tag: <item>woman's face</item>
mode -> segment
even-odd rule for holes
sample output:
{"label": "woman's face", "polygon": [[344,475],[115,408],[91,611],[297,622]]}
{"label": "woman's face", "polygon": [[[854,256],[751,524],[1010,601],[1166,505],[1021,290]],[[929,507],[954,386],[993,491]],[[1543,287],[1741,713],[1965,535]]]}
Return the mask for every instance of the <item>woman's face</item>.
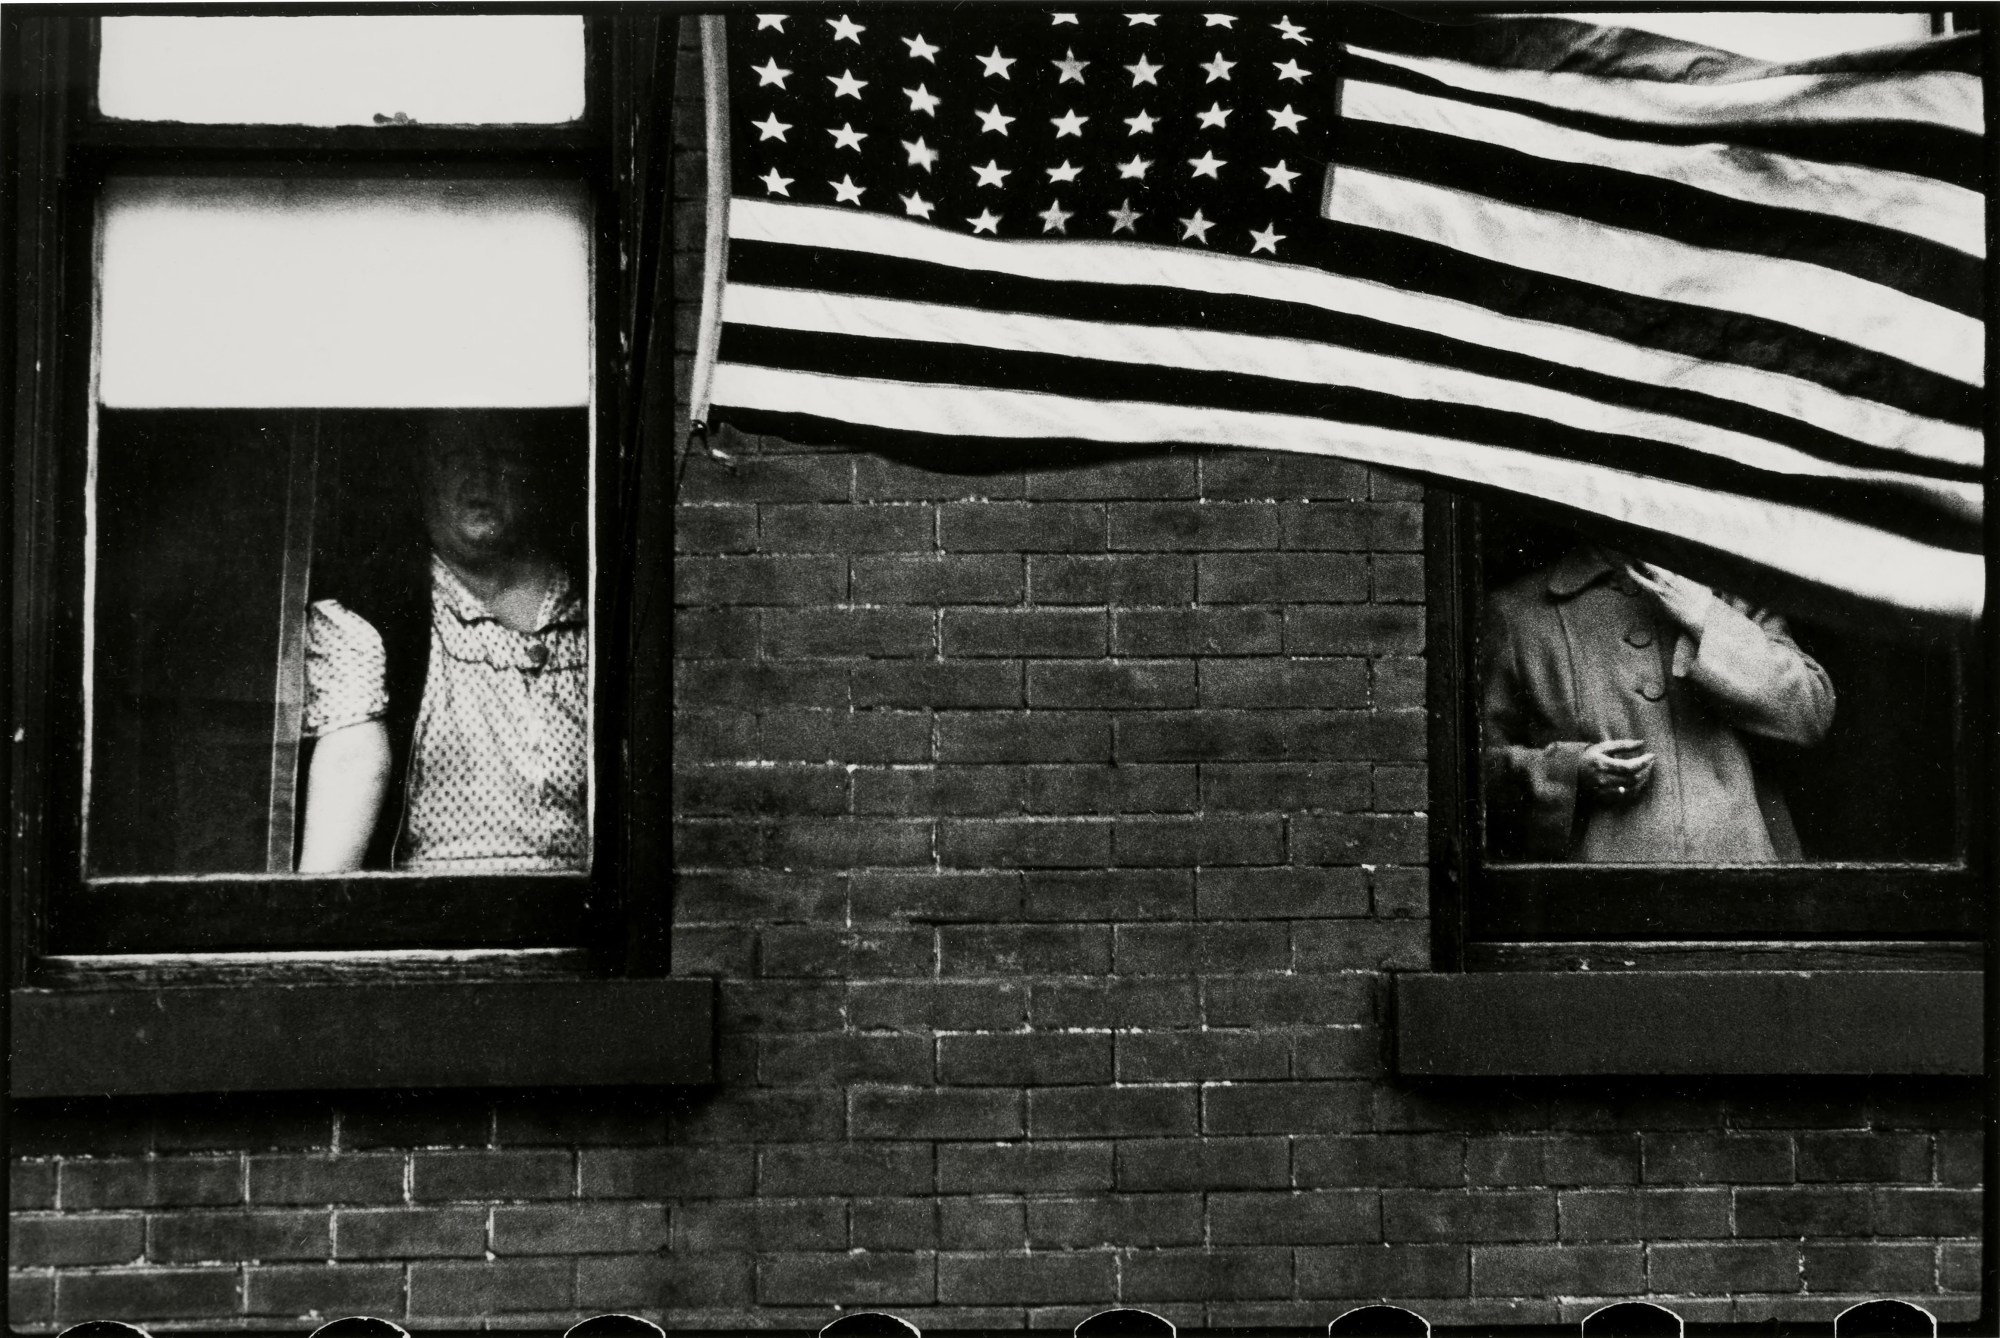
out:
{"label": "woman's face", "polygon": [[472,566],[522,553],[530,543],[534,518],[532,461],[519,442],[456,434],[433,437],[426,443],[423,460],[423,511],[432,547],[448,559]]}

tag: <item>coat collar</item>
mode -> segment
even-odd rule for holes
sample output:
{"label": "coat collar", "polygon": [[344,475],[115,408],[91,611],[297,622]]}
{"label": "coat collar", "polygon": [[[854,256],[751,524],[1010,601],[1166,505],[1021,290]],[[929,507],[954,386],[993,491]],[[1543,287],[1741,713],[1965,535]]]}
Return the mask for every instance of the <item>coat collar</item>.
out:
{"label": "coat collar", "polygon": [[1560,600],[1572,597],[1597,581],[1613,573],[1613,568],[1595,546],[1583,545],[1572,549],[1549,570],[1546,584],[1550,595]]}

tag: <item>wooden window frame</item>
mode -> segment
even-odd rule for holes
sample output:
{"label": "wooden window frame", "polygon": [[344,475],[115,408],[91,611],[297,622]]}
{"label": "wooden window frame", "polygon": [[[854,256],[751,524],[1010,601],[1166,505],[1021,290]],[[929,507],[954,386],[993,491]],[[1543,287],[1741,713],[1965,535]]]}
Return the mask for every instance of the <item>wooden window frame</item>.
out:
{"label": "wooden window frame", "polygon": [[[649,338],[663,258],[666,160],[677,23],[672,15],[585,15],[586,107],[578,122],[557,126],[303,128],[132,123],[95,115],[98,16],[37,8],[3,15],[6,210],[0,248],[7,316],[0,324],[14,479],[5,561],[13,605],[0,672],[7,674],[10,910],[3,927],[14,1022],[13,1095],[222,1090],[312,1087],[703,1082],[712,1076],[713,982],[670,978],[667,813],[670,681],[666,600],[668,452],[658,446],[668,420],[669,333]],[[141,168],[152,173],[354,176],[416,173],[561,177],[582,182],[593,202],[594,543],[600,556],[589,608],[596,656],[593,864],[590,873],[461,877],[300,875],[82,879],[82,490],[91,375],[96,195],[107,174]],[[609,1040],[567,1047],[543,1022],[551,1010]],[[351,1043],[337,1041],[357,1007],[369,1015]],[[189,1063],[215,1049],[232,1056],[222,1067]],[[302,1068],[301,1046],[329,1057]]]}

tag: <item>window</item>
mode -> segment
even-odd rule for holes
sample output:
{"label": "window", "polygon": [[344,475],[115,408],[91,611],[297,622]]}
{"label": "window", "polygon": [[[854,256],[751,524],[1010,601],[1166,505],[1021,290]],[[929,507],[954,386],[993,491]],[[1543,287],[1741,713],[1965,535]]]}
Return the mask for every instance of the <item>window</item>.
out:
{"label": "window", "polygon": [[[665,631],[634,616],[664,529],[643,501],[668,468],[643,449],[666,415],[646,381],[665,365],[650,332],[662,266],[664,137],[677,26],[669,19],[564,15],[199,18],[8,15],[8,260],[14,387],[13,867],[15,982],[64,995],[65,1045],[77,1048],[76,987],[360,979],[476,981],[665,972],[666,904],[641,812],[650,756],[665,756],[664,685],[626,671]],[[312,777],[336,725],[314,724],[317,672],[322,604],[383,606],[384,571],[420,571],[411,654],[382,625],[376,683],[415,663],[418,689],[387,697],[418,713],[407,766],[442,770],[421,742],[448,717],[427,687],[440,478],[475,467],[525,490],[545,579],[525,612],[463,604],[468,620],[572,635],[515,668],[547,681],[577,644],[573,774],[528,776],[578,796],[581,813],[552,867],[463,852],[416,859],[424,785],[386,786],[371,853],[334,873],[299,872],[311,845]],[[464,711],[475,726],[497,718],[482,699]],[[415,995],[388,990],[396,1009],[420,1008]],[[467,660],[497,653],[481,631]]]}

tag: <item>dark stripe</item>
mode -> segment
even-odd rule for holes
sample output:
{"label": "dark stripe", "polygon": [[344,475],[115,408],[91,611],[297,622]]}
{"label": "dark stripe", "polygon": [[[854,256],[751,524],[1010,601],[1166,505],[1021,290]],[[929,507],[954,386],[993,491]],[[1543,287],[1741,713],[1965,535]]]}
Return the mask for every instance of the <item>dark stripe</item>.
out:
{"label": "dark stripe", "polygon": [[954,307],[1163,328],[1193,328],[1256,336],[1282,335],[1304,341],[1357,349],[1538,385],[1605,403],[1673,416],[1782,443],[1830,463],[1963,481],[1980,481],[1979,468],[1928,460],[1863,443],[1780,414],[1693,391],[1628,380],[1541,359],[1527,352],[1494,348],[1355,315],[1247,295],[1195,293],[1167,287],[1043,280],[955,268],[869,253],[742,241],[731,243],[731,282],[903,300],[947,302]]}
{"label": "dark stripe", "polygon": [[1307,385],[1254,375],[1137,365],[1046,354],[724,324],[717,361],[865,379],[889,375],[901,382],[1041,393],[1075,399],[1153,403],[1178,407],[1295,416],[1513,448],[1556,459],[1587,463],[1836,516],[1939,547],[1980,552],[1981,526],[1946,514],[1924,500],[1868,482],[1769,473],[1697,451],[1635,438],[1582,431],[1526,414],[1486,407],[1410,399],[1371,390]]}
{"label": "dark stripe", "polygon": [[1595,223],[1659,236],[1691,245],[1806,263],[1841,272],[1974,318],[1981,316],[1983,261],[1940,243],[1900,231],[1820,213],[1745,202],[1676,182],[1609,168],[1552,160],[1491,143],[1404,127],[1344,120],[1336,152],[1336,161],[1516,205],[1577,217]]}
{"label": "dark stripe", "polygon": [[1377,6],[1355,7],[1344,14],[1343,40],[1408,55],[1455,60],[1502,68],[1696,84],[1724,84],[1790,74],[1881,74],[1941,71],[1977,74],[1982,70],[1982,49],[1976,33],[1779,64],[1759,60],[1639,29],[1614,29],[1558,17],[1457,20],[1439,21],[1435,15],[1419,19]]}
{"label": "dark stripe", "polygon": [[1984,190],[1985,149],[1982,136],[1928,124],[1887,120],[1800,124],[1725,123],[1697,125],[1673,125],[1556,108],[1536,101],[1462,89],[1415,71],[1346,53],[1342,59],[1342,75],[1479,106],[1522,113],[1552,123],[1609,137],[1677,145],[1724,143],[1815,161],[1848,164],[1924,176],[1977,191]]}

